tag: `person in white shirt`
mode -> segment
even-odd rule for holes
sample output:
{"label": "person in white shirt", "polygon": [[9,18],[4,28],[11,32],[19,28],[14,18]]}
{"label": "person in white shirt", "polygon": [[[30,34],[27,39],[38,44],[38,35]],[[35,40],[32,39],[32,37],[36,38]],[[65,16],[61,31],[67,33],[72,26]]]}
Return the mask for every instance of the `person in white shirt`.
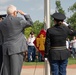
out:
{"label": "person in white shirt", "polygon": [[70,47],[70,41],[68,37],[66,40],[66,47],[69,51]]}
{"label": "person in white shirt", "polygon": [[30,32],[30,35],[27,40],[28,48],[28,62],[32,62],[30,61],[34,62],[35,60],[36,50],[35,46],[33,42],[34,42],[35,38],[34,32]]}
{"label": "person in white shirt", "polygon": [[76,35],[75,37],[74,35],[73,39],[72,41],[71,39],[72,49],[73,58],[75,58],[76,46]]}

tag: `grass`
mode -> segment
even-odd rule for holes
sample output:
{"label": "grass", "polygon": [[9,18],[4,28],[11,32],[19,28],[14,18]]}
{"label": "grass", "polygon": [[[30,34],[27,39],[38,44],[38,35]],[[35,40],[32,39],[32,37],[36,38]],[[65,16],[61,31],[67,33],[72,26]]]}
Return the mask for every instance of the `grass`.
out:
{"label": "grass", "polygon": [[[28,66],[32,65],[30,66],[35,65],[37,65],[35,64],[40,65],[44,65],[44,62],[24,62],[23,65]],[[68,65],[76,64],[76,59],[70,57],[68,60]]]}
{"label": "grass", "polygon": [[76,58],[73,58],[71,56],[68,60],[68,65],[75,64],[76,64]]}
{"label": "grass", "polygon": [[43,62],[24,62],[23,65],[28,66],[33,65],[37,65],[35,64],[39,65],[43,65],[45,63]]}

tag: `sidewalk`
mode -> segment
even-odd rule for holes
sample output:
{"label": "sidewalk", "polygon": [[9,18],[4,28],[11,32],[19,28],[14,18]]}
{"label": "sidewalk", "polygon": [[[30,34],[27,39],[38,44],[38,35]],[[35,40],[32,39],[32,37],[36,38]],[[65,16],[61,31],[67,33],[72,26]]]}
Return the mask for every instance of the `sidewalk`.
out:
{"label": "sidewalk", "polygon": [[[45,75],[44,72],[45,74],[44,70],[44,66],[42,64],[41,66],[39,65],[35,66],[23,66],[22,69],[21,75]],[[67,68],[67,75],[76,75],[76,64],[74,65],[68,65]]]}

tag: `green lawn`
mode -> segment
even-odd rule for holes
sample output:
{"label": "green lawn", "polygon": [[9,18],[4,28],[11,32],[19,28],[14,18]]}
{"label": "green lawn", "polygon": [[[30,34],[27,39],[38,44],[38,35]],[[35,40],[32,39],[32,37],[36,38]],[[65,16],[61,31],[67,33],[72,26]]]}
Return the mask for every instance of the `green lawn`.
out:
{"label": "green lawn", "polygon": [[24,62],[23,65],[28,65],[26,66],[33,65],[37,65],[35,64],[39,65],[43,65],[45,63],[43,62]]}
{"label": "green lawn", "polygon": [[[23,65],[28,65],[26,66],[31,65],[37,65],[35,64],[40,65],[44,65],[44,62],[24,62]],[[68,60],[68,65],[75,64],[76,64],[76,59],[70,58]]]}
{"label": "green lawn", "polygon": [[72,64],[76,64],[76,58],[69,58],[68,60],[68,64],[71,65]]}

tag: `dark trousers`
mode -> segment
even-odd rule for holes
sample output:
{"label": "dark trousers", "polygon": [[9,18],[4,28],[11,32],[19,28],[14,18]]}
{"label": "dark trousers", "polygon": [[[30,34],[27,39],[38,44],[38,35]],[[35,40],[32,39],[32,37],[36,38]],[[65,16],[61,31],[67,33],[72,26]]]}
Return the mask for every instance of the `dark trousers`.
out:
{"label": "dark trousers", "polygon": [[50,63],[52,75],[66,75],[66,69],[68,61],[67,59],[63,60],[51,60]]}
{"label": "dark trousers", "polygon": [[28,46],[28,61],[30,62],[31,61],[35,61],[36,50],[34,46]]}
{"label": "dark trousers", "polygon": [[42,60],[42,55],[39,51],[38,53],[38,61],[41,62]]}
{"label": "dark trousers", "polygon": [[76,48],[72,48],[72,52],[74,59],[76,56]]}

